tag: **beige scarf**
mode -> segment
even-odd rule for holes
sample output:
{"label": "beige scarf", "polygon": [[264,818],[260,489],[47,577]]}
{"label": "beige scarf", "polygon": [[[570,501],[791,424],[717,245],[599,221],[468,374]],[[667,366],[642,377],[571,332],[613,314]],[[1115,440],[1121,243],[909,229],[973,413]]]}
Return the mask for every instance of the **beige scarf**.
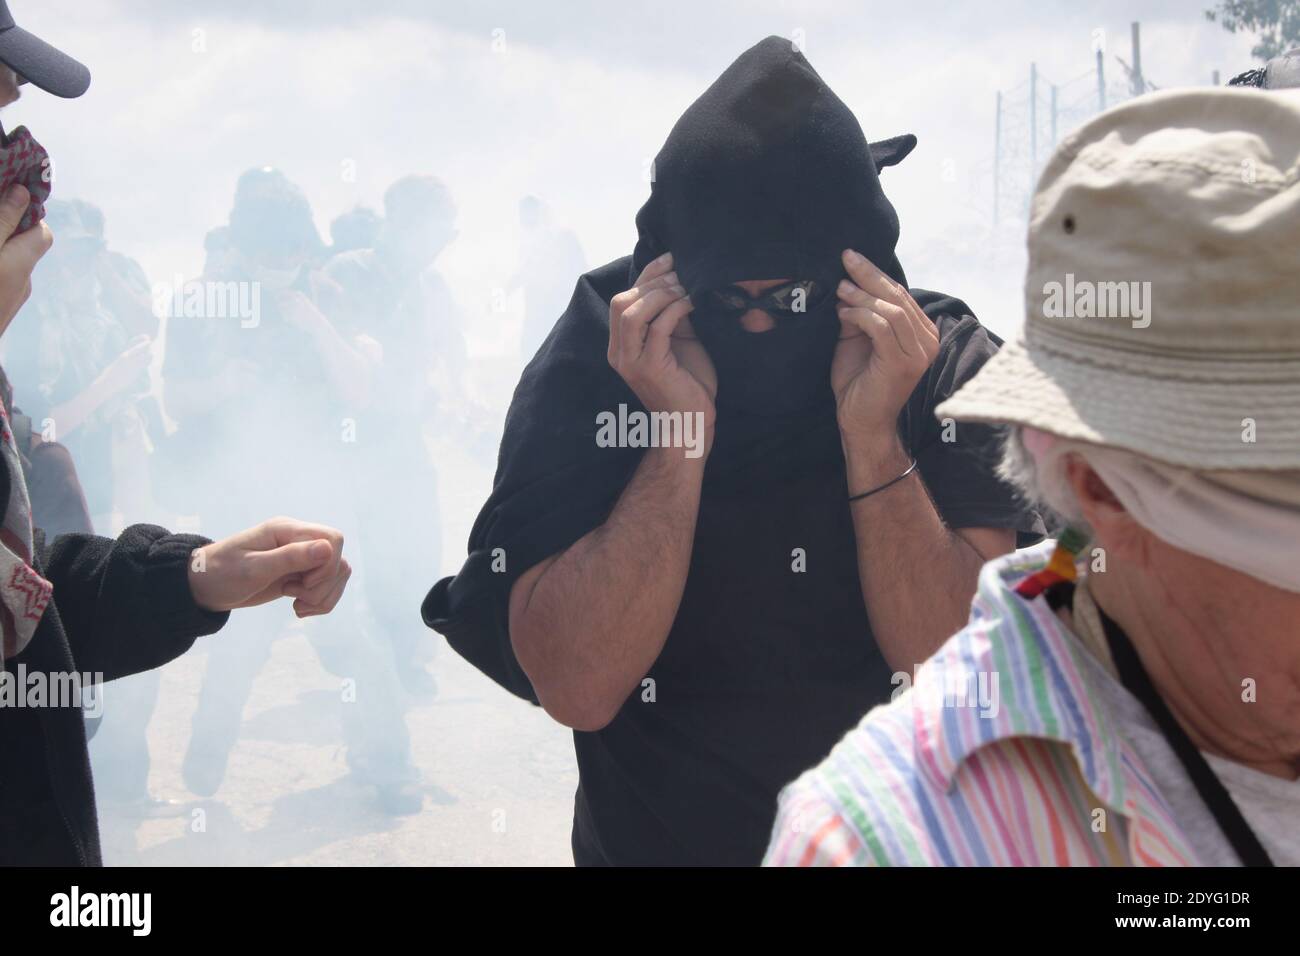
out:
{"label": "beige scarf", "polygon": [[1135,520],[1162,540],[1175,547],[1236,570],[1284,590],[1300,591],[1300,471],[1259,471],[1193,470],[1158,462],[1131,452],[1062,438],[1026,428],[1025,443],[1040,470],[1051,458],[1077,452],[1099,475]]}

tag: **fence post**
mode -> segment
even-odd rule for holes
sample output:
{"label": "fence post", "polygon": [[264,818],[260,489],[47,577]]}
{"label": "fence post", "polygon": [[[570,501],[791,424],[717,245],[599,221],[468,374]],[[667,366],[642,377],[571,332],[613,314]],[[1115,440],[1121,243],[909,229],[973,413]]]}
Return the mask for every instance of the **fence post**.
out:
{"label": "fence post", "polygon": [[1098,89],[1098,105],[1099,111],[1105,111],[1107,106],[1106,101],[1105,70],[1103,53],[1100,49],[1096,51],[1096,66]]}
{"label": "fence post", "polygon": [[1037,160],[1037,69],[1036,62],[1031,64],[1029,103],[1030,151],[1030,190],[1032,194],[1035,177]]}
{"label": "fence post", "polygon": [[993,222],[996,227],[999,220],[999,202],[1000,170],[1002,118],[1002,94],[999,90],[996,95],[995,136],[993,171]]}

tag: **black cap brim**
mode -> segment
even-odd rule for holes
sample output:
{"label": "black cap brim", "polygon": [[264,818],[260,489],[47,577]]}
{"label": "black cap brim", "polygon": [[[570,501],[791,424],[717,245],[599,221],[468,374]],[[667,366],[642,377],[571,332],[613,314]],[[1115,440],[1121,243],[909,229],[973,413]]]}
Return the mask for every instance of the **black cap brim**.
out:
{"label": "black cap brim", "polygon": [[80,97],[87,89],[91,78],[88,68],[76,60],[18,26],[0,31],[0,61],[14,70],[23,81],[28,81],[45,91],[64,98]]}

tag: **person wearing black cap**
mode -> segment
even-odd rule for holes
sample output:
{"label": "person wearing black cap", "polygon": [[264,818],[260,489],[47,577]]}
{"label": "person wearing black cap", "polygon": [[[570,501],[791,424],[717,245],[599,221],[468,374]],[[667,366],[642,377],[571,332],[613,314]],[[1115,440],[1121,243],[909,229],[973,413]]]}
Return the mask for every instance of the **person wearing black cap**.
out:
{"label": "person wearing black cap", "polygon": [[[85,507],[94,527],[116,529],[114,515],[155,518],[148,479],[151,441],[156,442],[164,432],[147,373],[158,322],[148,306],[149,285],[138,263],[105,247],[103,212],[86,201],[53,199],[45,204],[45,222],[59,238],[35,270],[32,297],[5,339],[5,363],[23,411],[37,423],[53,423],[56,438],[66,446],[85,497],[75,503]],[[138,809],[158,807],[146,793],[150,760],[145,731],[157,697],[160,675],[155,670],[115,683],[92,749],[99,801]],[[52,540],[64,530],[85,530],[46,512],[33,518]],[[29,483],[34,502],[48,493],[43,484],[54,476],[33,474]]]}
{"label": "person wearing black cap", "polygon": [[[82,706],[82,688],[153,669],[189,650],[197,638],[221,630],[232,609],[258,606],[289,596],[299,617],[329,613],[341,597],[352,569],[342,555],[342,536],[334,528],[278,517],[216,542],[146,524],[131,525],[116,540],[85,533],[64,534],[50,543],[32,521],[30,496],[6,406],[0,405],[0,632],[0,865],[71,866],[103,863]],[[44,222],[17,233],[32,198],[23,185],[13,185],[0,198],[0,336],[6,331],[31,290],[32,269],[53,243],[53,234]],[[18,99],[18,72],[44,89],[66,96],[80,95],[90,82],[86,69],[13,25],[6,6],[0,4],[0,108]]]}
{"label": "person wearing black cap", "polygon": [[89,70],[81,63],[25,30],[17,26],[5,0],[0,0],[0,62],[15,72],[19,85],[29,82],[45,91],[64,98],[79,98],[88,89],[91,79]]}
{"label": "person wearing black cap", "polygon": [[[651,196],[638,215],[635,252],[579,278],[571,302],[522,376],[508,415],[494,488],[471,533],[469,557],[459,574],[436,583],[422,606],[424,620],[485,673],[574,729],[579,776],[572,847],[577,864],[758,864],[769,840],[779,789],[819,759],[964,619],[982,561],[1042,532],[1041,523],[994,474],[995,436],[987,427],[939,423],[933,408],[988,360],[1000,344],[957,298],[908,288],[895,251],[899,220],[880,186],[879,170],[900,161],[916,144],[910,135],[869,146],[857,121],[789,40],[771,36],[744,53],[679,119],[655,161]],[[651,446],[633,424],[614,442],[606,423],[638,414],[681,423],[682,447]],[[702,441],[684,441],[689,421],[703,423]]]}

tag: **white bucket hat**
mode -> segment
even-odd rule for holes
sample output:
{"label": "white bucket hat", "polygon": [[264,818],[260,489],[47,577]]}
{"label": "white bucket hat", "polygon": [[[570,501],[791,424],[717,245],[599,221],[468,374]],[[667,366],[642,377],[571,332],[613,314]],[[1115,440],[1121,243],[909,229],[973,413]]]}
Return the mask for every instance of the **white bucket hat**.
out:
{"label": "white bucket hat", "polygon": [[937,412],[941,418],[1025,425],[1064,437],[1130,450],[1167,463],[1198,469],[1300,469],[1300,93],[1231,88],[1162,92],[1132,100],[1089,121],[1060,145],[1042,174],[1033,200],[1028,238],[1025,327]]}
{"label": "white bucket hat", "polygon": [[1299,47],[1269,61],[1265,69],[1265,78],[1264,87],[1268,89],[1277,89],[1300,88],[1300,49]]}

